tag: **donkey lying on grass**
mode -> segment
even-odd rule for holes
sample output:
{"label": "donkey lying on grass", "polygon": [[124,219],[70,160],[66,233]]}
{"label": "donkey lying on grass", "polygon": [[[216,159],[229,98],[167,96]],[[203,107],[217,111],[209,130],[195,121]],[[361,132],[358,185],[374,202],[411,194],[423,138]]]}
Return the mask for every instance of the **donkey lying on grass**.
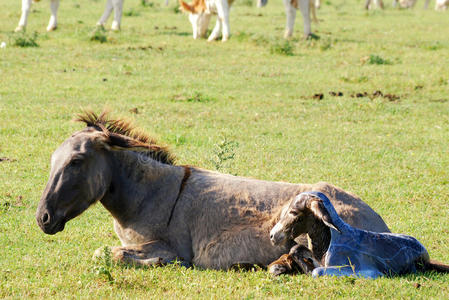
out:
{"label": "donkey lying on grass", "polygon": [[[113,10],[114,10],[114,19],[112,23],[111,29],[115,31],[119,30],[121,21],[123,5],[123,0],[107,0],[105,9],[103,14],[100,19],[97,23],[98,26],[104,26],[106,22]],[[32,0],[22,0],[22,12],[20,20],[18,25],[15,31],[17,32],[25,30],[27,23],[29,12],[30,14]],[[47,31],[54,31],[57,27],[57,13],[59,5],[59,0],[50,0],[51,16],[47,27]],[[33,0],[33,2],[38,2],[41,0]]]}
{"label": "donkey lying on grass", "polygon": [[[371,278],[387,275],[397,275],[416,272],[417,270],[426,271],[431,270],[449,273],[449,266],[430,260],[428,252],[422,244],[414,238],[406,235],[389,233],[381,233],[357,229],[347,224],[340,218],[329,199],[322,192],[306,192],[299,195],[292,201],[270,233],[270,237],[273,245],[277,245],[286,239],[292,239],[306,232],[312,241],[312,252],[303,251],[299,253],[293,248],[289,255],[271,264],[270,271],[275,275],[295,269],[293,262],[302,262],[304,259],[315,267],[320,260],[322,266],[315,268],[312,273],[313,276],[331,275],[338,276],[357,276]],[[311,270],[306,266],[299,269],[305,274]]]}
{"label": "donkey lying on grass", "polygon": [[193,167],[175,165],[173,157],[165,148],[157,145],[155,141],[123,120],[110,120],[105,113],[98,116],[90,111],[78,116],[78,120],[86,123],[87,127],[75,133],[60,145],[52,155],[50,176],[37,209],[36,217],[38,225],[46,234],[54,234],[62,230],[68,221],[79,215],[95,202],[100,201],[114,218],[114,228],[123,246],[111,248],[113,258],[118,261],[139,265],[162,265],[176,260],[204,268],[227,269],[235,264],[256,264],[266,266],[291,248],[293,241],[274,246],[270,243],[269,232],[279,218],[281,209],[301,192],[315,190],[329,194],[332,202],[345,221],[356,227],[381,232],[389,231],[382,218],[365,203],[355,196],[327,183],[309,184],[294,184],[256,180],[228,175]]}

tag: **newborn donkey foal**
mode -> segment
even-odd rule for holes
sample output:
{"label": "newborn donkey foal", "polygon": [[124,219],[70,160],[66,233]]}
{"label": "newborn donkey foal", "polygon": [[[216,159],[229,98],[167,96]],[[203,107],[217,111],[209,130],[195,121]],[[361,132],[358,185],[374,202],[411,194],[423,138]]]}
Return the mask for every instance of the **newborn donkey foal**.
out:
{"label": "newborn donkey foal", "polygon": [[221,31],[222,33],[222,40],[223,42],[228,40],[230,34],[229,17],[229,10],[234,0],[193,0],[193,2],[189,4],[181,0],[180,1],[181,9],[189,13],[189,19],[192,25],[194,39],[205,36],[207,31],[212,14],[217,14],[217,19],[216,24],[212,32],[208,38],[208,41],[212,41],[218,38]]}
{"label": "newborn donkey foal", "polygon": [[271,241],[275,245],[279,244],[288,239],[293,239],[303,233],[307,233],[312,241],[312,251],[314,256],[321,261],[322,267],[315,268],[312,273],[313,276],[331,275],[340,276],[358,276],[370,278],[375,278],[386,275],[396,275],[415,272],[419,270],[423,271],[432,270],[445,273],[449,272],[449,266],[430,260],[428,252],[420,242],[411,236],[389,233],[381,233],[357,229],[344,222],[338,215],[330,201],[324,194],[317,192],[306,192],[297,196],[283,213],[279,221],[270,232]]}

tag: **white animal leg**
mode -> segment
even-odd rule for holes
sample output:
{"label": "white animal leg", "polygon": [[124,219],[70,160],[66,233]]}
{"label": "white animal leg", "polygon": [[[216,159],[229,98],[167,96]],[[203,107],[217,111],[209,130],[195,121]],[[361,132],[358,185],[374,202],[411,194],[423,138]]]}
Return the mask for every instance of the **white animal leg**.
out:
{"label": "white animal leg", "polygon": [[305,37],[309,37],[311,34],[311,28],[310,15],[310,11],[309,0],[299,0],[299,6],[301,13],[303,17],[304,27],[304,33]]}
{"label": "white animal leg", "polygon": [[366,0],[365,3],[365,9],[368,10],[370,9],[371,4],[371,0]]}
{"label": "white animal leg", "polygon": [[398,0],[393,0],[392,7],[395,8],[398,6]]}
{"label": "white animal leg", "polygon": [[24,30],[27,24],[27,21],[31,6],[31,4],[32,0],[22,0],[22,12],[21,17],[19,21],[17,28],[16,26],[15,32],[18,32]]}
{"label": "white animal leg", "polygon": [[428,6],[430,2],[430,0],[426,0],[424,5],[424,9],[428,9]]}
{"label": "white animal leg", "polygon": [[104,26],[107,21],[107,20],[112,12],[113,8],[112,0],[107,0],[103,15],[102,15],[97,23],[97,26]]}
{"label": "white animal leg", "polygon": [[222,28],[221,29],[221,24],[222,24],[221,20],[217,17],[216,24],[213,30],[208,39],[208,41],[213,41],[217,39],[220,33]]}
{"label": "white animal leg", "polygon": [[123,0],[112,0],[112,2],[114,10],[114,19],[112,23],[111,29],[114,31],[116,31],[120,30],[121,19],[122,15],[123,5]]}
{"label": "white animal leg", "polygon": [[291,0],[284,0],[284,4],[285,8],[287,21],[286,25],[286,29],[284,35],[285,38],[288,38],[292,36],[293,32],[294,25],[296,16],[296,8],[292,5]]}
{"label": "white animal leg", "polygon": [[315,0],[315,6],[318,10],[320,8],[321,4],[321,0]]}
{"label": "white animal leg", "polygon": [[51,14],[51,15],[48,26],[47,27],[47,31],[52,31],[56,29],[57,27],[57,13],[59,5],[59,0],[51,0],[50,4]]}
{"label": "white animal leg", "polygon": [[229,13],[229,5],[227,0],[223,0],[218,3],[217,4],[217,14],[222,26],[222,42],[223,42],[227,41],[230,35]]}

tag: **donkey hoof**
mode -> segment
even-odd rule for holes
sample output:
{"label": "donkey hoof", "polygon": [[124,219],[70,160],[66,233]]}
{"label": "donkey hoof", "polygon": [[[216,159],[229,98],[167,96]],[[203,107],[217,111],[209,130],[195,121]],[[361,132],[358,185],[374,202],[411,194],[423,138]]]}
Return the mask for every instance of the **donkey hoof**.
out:
{"label": "donkey hoof", "polygon": [[25,27],[24,29],[24,26],[17,26],[14,31],[15,32],[20,32],[24,31]]}

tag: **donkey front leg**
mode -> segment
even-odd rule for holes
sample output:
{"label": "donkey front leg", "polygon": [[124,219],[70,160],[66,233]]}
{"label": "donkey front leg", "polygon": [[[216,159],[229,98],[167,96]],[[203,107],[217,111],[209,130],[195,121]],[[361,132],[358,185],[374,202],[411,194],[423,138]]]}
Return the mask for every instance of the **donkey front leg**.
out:
{"label": "donkey front leg", "polygon": [[[177,253],[172,249],[163,241],[152,241],[144,244],[119,247],[113,247],[111,250],[113,260],[120,263],[141,266],[162,266],[173,262],[176,260],[180,261],[185,266],[189,266],[190,262],[184,262],[182,258],[178,257]],[[93,256],[94,259],[103,256],[103,247],[96,250]]]}
{"label": "donkey front leg", "polygon": [[19,21],[18,25],[15,30],[15,32],[23,31],[25,28],[27,24],[27,21],[29,13],[31,8],[31,4],[32,0],[22,0],[22,10],[21,17]]}
{"label": "donkey front leg", "polygon": [[99,26],[104,27],[104,26],[113,10],[113,7],[112,0],[107,0],[105,8],[103,14],[100,18],[98,22],[97,21],[97,26]]}
{"label": "donkey front leg", "polygon": [[111,28],[114,31],[120,31],[122,13],[123,9],[123,0],[112,0],[112,4],[114,9],[114,19],[112,23]]}
{"label": "donkey front leg", "polygon": [[287,18],[286,29],[284,34],[284,38],[288,38],[292,36],[295,22],[296,14],[296,9],[292,4],[292,0],[284,0],[284,4],[286,13],[286,20]]}
{"label": "donkey front leg", "polygon": [[51,14],[50,18],[49,23],[46,30],[48,31],[52,31],[56,29],[57,27],[57,13],[59,5],[59,0],[51,0],[50,4]]}

